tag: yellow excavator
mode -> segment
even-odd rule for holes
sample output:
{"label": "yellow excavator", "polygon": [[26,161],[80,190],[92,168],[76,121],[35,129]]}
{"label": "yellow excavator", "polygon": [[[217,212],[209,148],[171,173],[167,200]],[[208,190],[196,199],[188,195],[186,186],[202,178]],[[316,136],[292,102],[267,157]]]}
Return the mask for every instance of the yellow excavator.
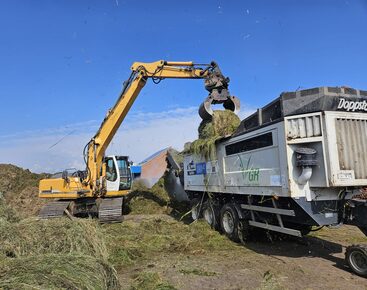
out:
{"label": "yellow excavator", "polygon": [[163,79],[167,78],[190,79],[204,79],[205,87],[210,94],[200,106],[199,115],[204,119],[210,119],[213,112],[211,108],[211,104],[223,104],[224,108],[238,113],[240,106],[240,101],[235,97],[230,95],[228,88],[229,79],[223,76],[218,66],[214,61],[209,64],[196,64],[192,62],[174,62],[161,60],[156,62],[148,63],[136,62],[131,66],[132,73],[124,85],[121,93],[115,105],[108,112],[99,129],[92,139],[85,145],[83,153],[86,166],[86,170],[73,172],[65,171],[50,178],[41,180],[39,186],[39,198],[54,199],[40,210],[40,218],[49,218],[61,216],[65,213],[76,216],[97,215],[101,222],[118,222],[122,220],[123,199],[130,192],[132,181],[130,169],[130,164],[127,156],[105,156],[105,151],[138,95],[150,77],[154,83],[158,83]]}

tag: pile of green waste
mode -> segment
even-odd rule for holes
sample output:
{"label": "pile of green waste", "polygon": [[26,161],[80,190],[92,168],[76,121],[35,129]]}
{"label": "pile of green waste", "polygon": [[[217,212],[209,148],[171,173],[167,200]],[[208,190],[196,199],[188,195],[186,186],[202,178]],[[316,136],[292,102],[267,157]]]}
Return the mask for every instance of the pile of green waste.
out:
{"label": "pile of green waste", "polygon": [[97,221],[89,220],[70,220],[66,218],[59,218],[47,220],[39,220],[35,218],[20,219],[15,212],[0,196],[0,289],[119,289],[120,287],[115,269],[108,263],[109,256],[100,225]]}
{"label": "pile of green waste", "polygon": [[217,140],[230,135],[233,134],[240,124],[240,118],[236,114],[229,110],[214,110],[211,120],[203,120],[200,124],[198,130],[199,135],[199,139],[191,143],[189,150],[192,153],[202,156],[207,160],[211,160],[215,159],[216,155],[216,150],[215,143]]}
{"label": "pile of green waste", "polygon": [[145,214],[163,214],[176,215],[180,216],[188,211],[188,204],[185,202],[179,202],[171,198],[170,193],[169,195],[170,188],[168,184],[168,173],[166,172],[157,182],[152,188],[148,188],[142,183],[138,180],[134,181],[132,191],[129,195],[126,200],[126,205],[124,214],[130,214],[134,215]]}
{"label": "pile of green waste", "polygon": [[2,221],[12,222],[16,222],[20,220],[20,219],[16,211],[5,202],[5,199],[2,193],[0,191],[0,225]]}
{"label": "pile of green waste", "polygon": [[107,249],[103,240],[103,236],[100,230],[100,226],[97,221],[85,219],[76,219],[72,221],[66,218],[58,218],[47,220],[38,220],[34,218],[25,219],[15,223],[3,220],[0,220],[0,256],[11,257],[15,258],[26,256],[36,256],[44,254],[64,254],[87,255],[99,258],[105,260],[108,258],[108,254]]}
{"label": "pile of green waste", "polygon": [[164,187],[164,176],[158,180],[158,181],[152,188],[148,188],[143,183],[138,180],[134,181],[132,191],[129,195],[126,200],[126,214],[168,214],[171,212],[170,203],[170,198],[167,192]]}
{"label": "pile of green waste", "polygon": [[[7,205],[11,207],[13,211],[17,212],[20,218],[35,216],[46,202],[44,199],[38,198],[38,186],[40,179],[47,178],[48,174],[36,174],[31,172],[27,169],[25,169],[9,164],[0,164],[0,196],[3,198]],[[0,207],[0,216],[2,212]]]}
{"label": "pile of green waste", "polygon": [[102,260],[90,256],[69,254],[65,255],[55,254],[45,254],[36,256],[28,256],[17,258],[0,260],[0,289],[119,289],[118,281],[115,274],[110,265]]}

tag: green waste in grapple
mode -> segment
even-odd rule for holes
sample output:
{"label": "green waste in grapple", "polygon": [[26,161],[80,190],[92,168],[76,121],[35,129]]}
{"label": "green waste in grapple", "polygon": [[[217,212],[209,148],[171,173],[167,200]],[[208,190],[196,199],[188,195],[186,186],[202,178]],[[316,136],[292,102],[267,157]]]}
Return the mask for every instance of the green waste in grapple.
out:
{"label": "green waste in grapple", "polygon": [[229,110],[215,110],[212,116],[212,120],[203,120],[200,124],[198,130],[199,135],[199,139],[198,139],[191,143],[189,150],[192,153],[205,157],[206,160],[211,160],[215,159],[216,154],[215,150],[215,142],[219,139],[233,134],[240,124],[240,118],[236,114]]}

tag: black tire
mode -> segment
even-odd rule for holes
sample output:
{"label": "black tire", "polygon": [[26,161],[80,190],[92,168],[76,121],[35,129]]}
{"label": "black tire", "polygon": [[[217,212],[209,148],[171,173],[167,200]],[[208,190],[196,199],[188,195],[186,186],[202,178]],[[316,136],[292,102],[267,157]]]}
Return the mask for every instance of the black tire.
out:
{"label": "black tire", "polygon": [[201,199],[194,198],[196,199],[191,200],[191,217],[193,221],[195,221],[202,217],[202,209],[199,208],[203,206],[200,205],[201,201]]}
{"label": "black tire", "polygon": [[240,241],[240,237],[239,232],[241,227],[240,226],[240,222],[237,211],[233,205],[231,204],[225,204],[222,208],[220,212],[220,225],[223,232],[227,237],[233,241],[238,242]]}
{"label": "black tire", "polygon": [[248,239],[249,239],[250,233],[250,227],[249,222],[246,218],[245,220],[240,220],[238,229],[239,239],[242,244],[245,244]]}
{"label": "black tire", "polygon": [[345,257],[347,263],[352,270],[352,271],[358,275],[363,277],[367,277],[367,246],[365,245],[351,245],[353,246],[349,246],[346,250]]}
{"label": "black tire", "polygon": [[207,200],[204,204],[202,213],[203,217],[208,224],[214,229],[218,229],[219,227],[219,215],[217,207],[209,200]]}

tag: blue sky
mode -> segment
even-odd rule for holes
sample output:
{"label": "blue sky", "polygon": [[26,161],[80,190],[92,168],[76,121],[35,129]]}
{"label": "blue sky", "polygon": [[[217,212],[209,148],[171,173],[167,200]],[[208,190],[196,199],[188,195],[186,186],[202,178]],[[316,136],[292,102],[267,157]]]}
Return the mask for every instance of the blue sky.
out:
{"label": "blue sky", "polygon": [[[231,78],[230,91],[241,99],[244,112],[266,104],[282,92],[325,85],[334,86],[346,85],[367,90],[366,70],[367,66],[366,48],[367,44],[367,0],[343,1],[312,1],[135,1],[5,1],[1,3],[0,16],[0,96],[2,105],[0,109],[0,162],[13,162],[23,166],[40,170],[32,165],[32,160],[25,162],[10,156],[20,150],[25,154],[32,154],[32,150],[24,153],[29,138],[40,139],[50,137],[40,148],[38,154],[42,154],[42,147],[47,157],[62,150],[65,140],[50,151],[49,147],[67,133],[74,132],[64,139],[76,138],[78,134],[91,136],[108,109],[113,105],[121,89],[122,83],[128,76],[131,63],[135,61],[176,60],[191,60],[202,63],[217,60],[225,74]],[[165,80],[156,86],[151,82],[145,87],[126,119],[126,129],[133,129],[138,115],[147,128],[157,119],[143,119],[144,113],[162,119],[162,112],[189,112],[191,119],[194,110],[207,95],[202,82],[197,80]],[[141,159],[153,152],[151,148],[137,155],[117,142],[119,151],[127,150],[129,154]],[[82,155],[76,143],[72,156]],[[168,145],[158,140],[151,140],[157,142],[157,147]],[[65,167],[71,158],[65,158]]]}

